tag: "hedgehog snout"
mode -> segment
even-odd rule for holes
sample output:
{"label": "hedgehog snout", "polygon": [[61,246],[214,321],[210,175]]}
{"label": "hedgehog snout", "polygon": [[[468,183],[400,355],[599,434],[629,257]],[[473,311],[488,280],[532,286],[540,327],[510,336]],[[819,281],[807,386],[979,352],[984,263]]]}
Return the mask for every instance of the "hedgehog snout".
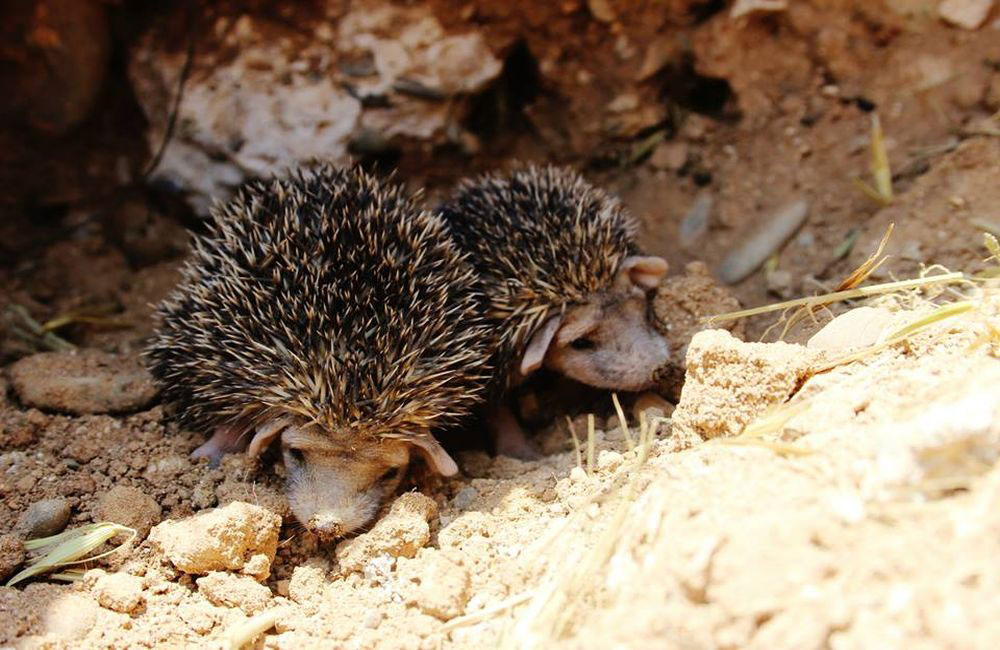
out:
{"label": "hedgehog snout", "polygon": [[329,513],[321,513],[311,517],[309,521],[305,523],[307,529],[318,536],[324,542],[331,541],[343,536],[345,533],[338,518]]}
{"label": "hedgehog snout", "polygon": [[300,435],[285,441],[296,444],[309,443],[303,447],[284,446],[284,462],[287,473],[287,495],[292,512],[301,523],[324,542],[345,536],[367,527],[375,517],[381,506],[395,491],[407,468],[410,454],[408,445],[396,442],[383,444],[353,439],[353,446],[337,444],[327,437],[313,434],[305,436]]}

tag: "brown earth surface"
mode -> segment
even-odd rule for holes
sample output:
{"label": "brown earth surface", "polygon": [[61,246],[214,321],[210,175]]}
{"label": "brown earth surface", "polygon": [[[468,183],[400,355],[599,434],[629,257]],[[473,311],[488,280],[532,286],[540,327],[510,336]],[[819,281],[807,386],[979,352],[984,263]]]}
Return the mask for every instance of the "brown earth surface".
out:
{"label": "brown earth surface", "polygon": [[[253,616],[273,617],[253,646],[271,648],[870,648],[992,648],[1000,634],[1000,366],[998,289],[960,284],[874,300],[885,316],[825,332],[823,342],[802,346],[833,315],[823,310],[777,343],[753,344],[778,316],[757,317],[696,335],[705,316],[743,306],[828,291],[870,255],[891,222],[890,257],[868,283],[915,277],[935,265],[973,273],[988,267],[981,231],[1000,231],[1000,84],[1000,17],[995,10],[978,30],[962,30],[937,20],[936,3],[790,2],[785,10],[734,17],[710,3],[590,2],[430,3],[444,26],[478,25],[499,54],[523,42],[540,70],[538,94],[497,136],[484,136],[478,157],[405,147],[396,163],[404,180],[436,197],[467,171],[506,164],[514,157],[570,162],[619,195],[642,222],[642,243],[671,262],[672,272],[654,300],[653,315],[678,352],[660,392],[677,403],[644,446],[630,398],[627,436],[603,394],[585,406],[598,412],[590,457],[585,415],[572,419],[584,449],[576,449],[561,415],[537,434],[546,457],[529,463],[469,450],[457,454],[462,476],[448,480],[416,474],[369,532],[327,548],[294,524],[283,495],[281,464],[231,456],[217,469],[187,457],[205,436],[179,427],[134,374],[154,304],[175,284],[190,218],[174,202],[138,191],[97,206],[67,201],[84,190],[103,190],[117,159],[141,157],[126,131],[101,140],[113,120],[123,101],[112,85],[96,100],[109,109],[61,139],[48,132],[30,148],[22,131],[0,137],[4,185],[0,285],[0,574],[17,570],[24,533],[69,508],[69,527],[112,519],[140,530],[140,540],[96,563],[75,585],[41,580],[0,588],[0,647],[226,647],[233,632]],[[805,221],[748,280],[722,290],[711,275],[780,209],[802,198],[809,203]],[[968,310],[855,361],[835,364],[853,343],[880,340],[932,311],[934,301],[968,299]],[[859,189],[856,178],[869,183],[871,117],[877,112],[884,132],[896,197],[884,206]],[[680,46],[687,64],[643,75],[659,59],[672,62]],[[728,88],[720,103],[704,99],[719,86],[704,79],[724,80]],[[56,380],[48,393],[25,392],[48,376]],[[56,340],[31,328],[55,319]],[[756,422],[759,438],[731,438]],[[700,200],[700,230],[690,214]],[[50,158],[31,166],[34,149]],[[6,164],[23,153],[23,170]]]}

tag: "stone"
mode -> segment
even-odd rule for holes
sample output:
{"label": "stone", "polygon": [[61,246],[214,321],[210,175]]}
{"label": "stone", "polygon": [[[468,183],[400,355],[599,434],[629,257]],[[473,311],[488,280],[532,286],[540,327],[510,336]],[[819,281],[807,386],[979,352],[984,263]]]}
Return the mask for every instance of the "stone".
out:
{"label": "stone", "polygon": [[145,603],[145,597],[143,593],[143,582],[142,578],[125,573],[113,573],[109,574],[99,569],[89,571],[84,581],[92,584],[91,590],[97,598],[98,603],[103,607],[120,613],[129,614],[137,612]]}
{"label": "stone", "polygon": [[413,558],[418,550],[426,545],[430,538],[430,527],[428,521],[437,514],[437,505],[433,499],[419,493],[412,492],[404,494],[397,498],[386,515],[376,523],[370,531],[354,538],[343,541],[336,548],[336,554],[341,570],[346,573],[362,571],[368,562],[381,556]]}
{"label": "stone", "polygon": [[705,439],[739,435],[745,426],[769,409],[786,401],[794,392],[810,371],[816,354],[806,347],[782,342],[770,343],[748,343],[738,340],[725,330],[706,330],[696,334],[688,347],[686,363],[687,372],[679,403],[672,416],[674,429],[693,432]]}
{"label": "stone", "polygon": [[251,616],[266,609],[272,600],[273,596],[269,588],[259,583],[249,576],[214,571],[196,580],[199,592],[215,605],[222,607],[236,607],[243,611],[246,615]]}
{"label": "stone", "polygon": [[157,395],[158,390],[151,376],[137,357],[124,357],[93,350],[74,350],[65,352],[43,352],[26,357],[13,364],[8,371],[11,383],[18,397],[23,404],[45,410],[70,413],[74,415],[131,412],[147,406]]}
{"label": "stone", "polygon": [[279,516],[261,507],[241,502],[233,502],[223,507],[200,513],[186,519],[161,522],[150,531],[149,540],[178,570],[193,574],[206,574],[213,571],[244,571],[260,582],[267,577],[276,552],[281,521]]}
{"label": "stone", "polygon": [[101,521],[109,521],[133,528],[137,531],[137,541],[145,539],[153,525],[159,523],[162,515],[162,508],[154,499],[138,488],[126,486],[115,486],[99,498],[96,513],[97,519]]}
{"label": "stone", "polygon": [[858,307],[838,316],[828,323],[811,337],[806,344],[809,349],[831,352],[839,352],[871,346],[878,342],[884,330],[893,317],[891,312],[883,308],[867,307]]}
{"label": "stone", "polygon": [[975,30],[982,26],[990,12],[994,0],[942,0],[938,7],[939,16],[949,24],[969,30]]}
{"label": "stone", "polygon": [[67,500],[60,498],[54,498],[33,503],[18,519],[15,529],[24,539],[32,539],[52,536],[61,532],[67,526],[71,513],[71,509]]}

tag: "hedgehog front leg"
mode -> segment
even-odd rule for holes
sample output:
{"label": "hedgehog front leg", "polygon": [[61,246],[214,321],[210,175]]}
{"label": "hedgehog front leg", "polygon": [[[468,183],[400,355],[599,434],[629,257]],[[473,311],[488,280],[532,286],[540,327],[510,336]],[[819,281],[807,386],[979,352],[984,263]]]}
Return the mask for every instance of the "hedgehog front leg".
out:
{"label": "hedgehog front leg", "polygon": [[512,410],[508,405],[502,405],[495,408],[488,419],[494,438],[495,448],[497,455],[503,455],[523,460],[537,460],[541,455],[531,446],[527,439],[526,433],[519,423]]}
{"label": "hedgehog front leg", "polygon": [[235,425],[221,425],[216,427],[211,438],[192,452],[191,457],[196,459],[205,457],[209,459],[209,465],[214,468],[219,465],[223,456],[229,453],[241,452],[246,448],[250,441],[246,434],[247,428]]}

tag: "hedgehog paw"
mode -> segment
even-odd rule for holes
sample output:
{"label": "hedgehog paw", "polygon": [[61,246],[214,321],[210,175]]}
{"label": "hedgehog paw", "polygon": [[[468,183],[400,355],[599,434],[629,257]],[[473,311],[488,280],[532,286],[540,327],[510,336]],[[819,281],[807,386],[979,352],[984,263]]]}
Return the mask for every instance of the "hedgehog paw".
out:
{"label": "hedgehog paw", "polygon": [[505,406],[497,409],[493,416],[492,421],[496,454],[512,457],[521,460],[537,460],[542,456],[528,441],[526,433],[510,409]]}
{"label": "hedgehog paw", "polygon": [[223,456],[229,453],[239,452],[246,448],[248,441],[244,435],[245,429],[231,425],[221,425],[216,427],[211,438],[196,449],[191,454],[191,458],[208,458],[210,467],[218,467]]}

